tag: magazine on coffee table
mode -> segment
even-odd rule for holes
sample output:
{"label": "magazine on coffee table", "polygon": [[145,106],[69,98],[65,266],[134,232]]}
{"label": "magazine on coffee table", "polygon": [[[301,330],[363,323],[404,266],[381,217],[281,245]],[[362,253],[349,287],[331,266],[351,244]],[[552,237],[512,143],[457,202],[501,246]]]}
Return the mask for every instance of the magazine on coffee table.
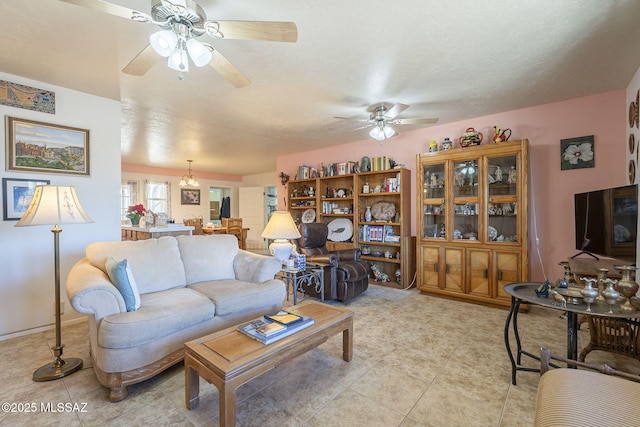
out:
{"label": "magazine on coffee table", "polygon": [[283,325],[275,321],[271,321],[267,318],[259,319],[239,325],[237,328],[238,331],[264,344],[269,344],[292,334],[313,325],[314,319],[306,316],[300,316],[300,320],[288,326]]}

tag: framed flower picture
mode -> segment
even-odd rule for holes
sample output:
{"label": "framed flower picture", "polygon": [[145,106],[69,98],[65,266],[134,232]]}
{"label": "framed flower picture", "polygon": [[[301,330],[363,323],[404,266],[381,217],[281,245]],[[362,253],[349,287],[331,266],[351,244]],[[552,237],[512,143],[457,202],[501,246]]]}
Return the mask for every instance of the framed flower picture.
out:
{"label": "framed flower picture", "polygon": [[561,170],[567,170],[583,168],[591,168],[595,167],[594,150],[594,136],[592,135],[566,139],[562,139],[560,143]]}
{"label": "framed flower picture", "polygon": [[181,189],[181,205],[200,205],[200,189]]}

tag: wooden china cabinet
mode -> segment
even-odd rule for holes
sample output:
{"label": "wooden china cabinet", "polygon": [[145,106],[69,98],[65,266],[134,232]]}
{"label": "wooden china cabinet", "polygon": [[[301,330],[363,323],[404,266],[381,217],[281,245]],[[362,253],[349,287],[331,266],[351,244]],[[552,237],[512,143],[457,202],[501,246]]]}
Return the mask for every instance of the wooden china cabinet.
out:
{"label": "wooden china cabinet", "polygon": [[510,306],[510,296],[502,291],[504,284],[528,280],[527,190],[528,186],[528,140],[495,143],[417,155],[417,287],[422,292],[492,305]]}

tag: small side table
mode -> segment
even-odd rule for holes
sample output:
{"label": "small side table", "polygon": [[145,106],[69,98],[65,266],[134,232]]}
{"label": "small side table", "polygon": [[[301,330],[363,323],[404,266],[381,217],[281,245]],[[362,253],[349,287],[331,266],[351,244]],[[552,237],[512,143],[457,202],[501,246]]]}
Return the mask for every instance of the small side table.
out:
{"label": "small side table", "polygon": [[315,287],[316,292],[320,292],[321,297],[321,301],[324,301],[324,268],[328,265],[317,263],[311,263],[307,262],[305,269],[291,268],[283,267],[280,271],[277,276],[283,280],[287,286],[287,300],[289,299],[290,289],[293,296],[294,305],[297,305],[297,296],[298,292],[304,293],[304,287],[316,286]]}

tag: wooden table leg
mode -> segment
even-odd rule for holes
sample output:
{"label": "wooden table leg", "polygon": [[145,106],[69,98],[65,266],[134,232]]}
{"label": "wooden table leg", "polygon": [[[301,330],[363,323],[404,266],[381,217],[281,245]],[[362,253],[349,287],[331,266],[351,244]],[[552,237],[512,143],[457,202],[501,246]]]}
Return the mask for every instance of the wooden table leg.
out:
{"label": "wooden table leg", "polygon": [[197,372],[194,368],[190,363],[190,358],[187,354],[185,357],[185,393],[186,407],[190,410],[194,409],[198,406],[199,402],[199,376]]}
{"label": "wooden table leg", "polygon": [[349,362],[352,360],[353,354],[353,319],[350,319],[349,324],[347,328],[343,330],[343,360]]}
{"label": "wooden table leg", "polygon": [[236,424],[236,400],[235,387],[228,385],[226,383],[219,387],[219,421],[220,427],[234,427]]}

